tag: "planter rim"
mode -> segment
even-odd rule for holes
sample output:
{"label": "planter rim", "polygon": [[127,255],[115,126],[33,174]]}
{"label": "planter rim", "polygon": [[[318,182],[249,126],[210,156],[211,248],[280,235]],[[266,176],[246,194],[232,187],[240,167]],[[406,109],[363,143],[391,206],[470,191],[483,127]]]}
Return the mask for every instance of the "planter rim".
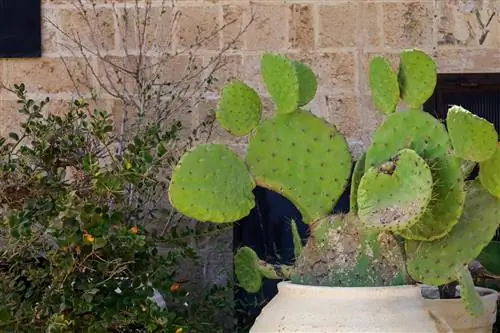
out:
{"label": "planter rim", "polygon": [[[498,299],[500,293],[493,289],[483,287],[475,286],[476,292],[477,290],[480,294],[480,298],[484,300],[493,299]],[[422,298],[423,296],[426,301],[437,301],[450,303],[461,302],[461,298],[447,299],[433,298],[429,298],[422,294]],[[434,286],[428,285],[421,285],[422,290],[425,289],[436,290],[439,288]]]}
{"label": "planter rim", "polygon": [[344,295],[350,298],[368,298],[372,299],[383,298],[400,298],[404,297],[417,298],[422,298],[420,286],[416,284],[412,285],[387,286],[367,287],[363,286],[359,287],[345,287],[323,286],[296,284],[290,281],[283,281],[278,283],[278,292],[286,291],[286,293],[301,294],[306,293],[315,298],[319,297],[326,298],[334,296],[341,297]]}

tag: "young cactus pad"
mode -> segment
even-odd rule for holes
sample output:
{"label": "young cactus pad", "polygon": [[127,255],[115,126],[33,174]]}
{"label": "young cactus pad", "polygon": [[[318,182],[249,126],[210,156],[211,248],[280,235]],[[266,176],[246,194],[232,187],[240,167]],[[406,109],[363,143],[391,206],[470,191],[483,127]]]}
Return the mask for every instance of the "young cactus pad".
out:
{"label": "young cactus pad", "polygon": [[369,82],[372,94],[372,99],[376,109],[385,114],[389,114],[395,111],[400,99],[400,94],[398,78],[389,61],[381,56],[372,58],[369,65]]}
{"label": "young cactus pad", "polygon": [[387,232],[365,231],[354,214],[345,215],[331,215],[311,225],[311,235],[299,258],[292,272],[292,282],[300,284],[326,286],[358,287],[400,285],[404,284],[407,277],[404,266],[404,260],[402,250],[393,235]]}
{"label": "young cactus pad", "polygon": [[331,212],[337,200],[343,193],[351,172],[351,156],[345,138],[338,132],[334,126],[308,112],[300,110],[293,113],[277,115],[264,121],[256,130],[249,143],[246,159],[247,164],[258,185],[280,193],[292,202],[301,213],[304,222],[308,223],[325,216]]}
{"label": "young cactus pad", "polygon": [[495,152],[491,158],[485,161],[479,163],[479,175],[478,177],[483,187],[489,191],[489,193],[499,198],[500,198],[500,143],[497,144]]}
{"label": "young cactus pad", "polygon": [[460,288],[460,295],[463,302],[467,311],[476,317],[483,315],[485,310],[481,299],[478,293],[475,288],[474,282],[467,266],[463,265],[458,267],[456,271],[458,277]]}
{"label": "young cactus pad", "polygon": [[273,265],[259,259],[258,255],[249,247],[244,246],[238,249],[234,258],[235,274],[241,287],[249,293],[257,293],[261,289],[264,278],[281,280],[290,278],[291,267],[286,265]]}
{"label": "young cactus pad", "polygon": [[294,112],[301,106],[308,104],[314,98],[317,88],[317,81],[315,76],[311,69],[303,63],[295,61],[281,55],[266,53],[261,60],[261,73],[264,83],[276,106],[278,114],[282,114]]}
{"label": "young cactus pad", "polygon": [[216,113],[216,119],[222,127],[234,136],[242,136],[246,135],[260,123],[262,111],[262,105],[261,100],[256,91],[244,83],[239,81],[233,81],[224,88],[221,99],[218,105],[218,109]]}
{"label": "young cactus pad", "polygon": [[407,110],[389,115],[373,135],[371,146],[367,149],[366,162],[366,168],[377,167],[388,161],[400,150],[406,148],[412,149],[424,159],[431,169],[433,180],[433,197],[421,219],[410,228],[398,232],[405,238],[421,240],[433,240],[443,236],[457,223],[462,211],[465,194],[463,188],[463,178],[461,172],[459,159],[452,155],[452,150],[449,137],[443,125],[436,119],[429,114],[418,110]]}
{"label": "young cactus pad", "polygon": [[437,81],[437,68],[432,58],[423,51],[416,49],[409,49],[400,53],[400,60],[398,77],[401,95],[401,97],[406,104],[411,108],[421,109],[423,105],[433,94]]}
{"label": "young cactus pad", "polygon": [[312,70],[308,66],[301,62],[296,61],[292,61],[295,68],[299,83],[299,106],[303,106],[307,104],[315,97],[317,89],[317,82],[316,77]]}
{"label": "young cactus pad", "polygon": [[365,165],[366,153],[363,153],[356,163],[354,167],[353,173],[351,178],[350,199],[350,212],[357,214],[358,210],[357,199],[357,193],[360,181],[365,171]]}
{"label": "young cactus pad", "polygon": [[408,260],[408,271],[412,278],[423,283],[433,285],[442,285],[453,281],[458,278],[454,273],[457,268],[467,265],[479,255],[484,247],[489,243],[494,236],[498,226],[498,218],[500,214],[500,199],[493,196],[484,189],[477,180],[467,182],[467,195],[462,215],[459,221],[446,236],[431,242],[409,240],[405,243]]}
{"label": "young cactus pad", "polygon": [[448,111],[446,120],[448,132],[451,139],[455,154],[459,157],[466,160],[478,162],[484,161],[490,158],[495,152],[498,139],[498,135],[493,124],[484,119],[473,114],[467,110],[459,106],[452,106]]}
{"label": "young cactus pad", "polygon": [[296,68],[293,62],[284,56],[268,53],[263,55],[261,62],[261,74],[266,87],[276,106],[277,112],[281,114],[290,113],[296,111],[299,106],[300,95],[299,78],[297,74]]}
{"label": "young cactus pad", "polygon": [[255,204],[255,199],[252,191],[255,187],[255,183],[243,161],[231,150],[224,145],[216,144],[202,144],[183,155],[173,172],[169,190],[169,198],[171,203],[180,213],[200,221],[208,221],[217,223],[234,222],[248,215]]}
{"label": "young cactus pad", "polygon": [[394,231],[409,228],[419,220],[431,199],[433,183],[431,171],[427,164],[415,151],[408,149],[402,149],[395,157],[379,166],[369,168],[363,176],[358,189],[358,215],[364,227],[368,229],[390,230]]}

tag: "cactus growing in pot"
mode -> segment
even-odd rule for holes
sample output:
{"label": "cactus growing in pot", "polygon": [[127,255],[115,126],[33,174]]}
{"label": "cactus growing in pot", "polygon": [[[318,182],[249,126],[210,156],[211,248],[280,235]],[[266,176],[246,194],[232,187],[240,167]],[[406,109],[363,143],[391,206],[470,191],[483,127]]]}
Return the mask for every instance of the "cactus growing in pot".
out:
{"label": "cactus growing in pot", "polygon": [[[200,221],[233,222],[247,215],[253,207],[252,189],[257,185],[280,193],[297,207],[310,228],[310,235],[305,248],[296,242],[296,263],[292,266],[275,266],[264,263],[248,246],[238,249],[235,260],[237,277],[242,287],[253,293],[260,288],[263,278],[290,279],[294,284],[336,287],[370,287],[399,286],[419,282],[432,285],[441,285],[455,281],[459,282],[463,302],[471,314],[479,315],[483,312],[481,300],[475,290],[467,266],[491,240],[498,225],[496,218],[500,212],[500,148],[497,144],[498,135],[492,125],[459,106],[450,107],[447,118],[448,131],[441,122],[423,111],[423,105],[432,94],[436,83],[436,67],[432,59],[422,51],[413,49],[401,52],[398,74],[384,57],[374,57],[370,63],[369,78],[374,105],[387,116],[374,134],[370,145],[351,171],[353,162],[345,139],[335,126],[314,115],[305,109],[316,93],[317,84],[314,74],[308,66],[276,54],[264,54],[261,64],[262,77],[276,108],[276,115],[261,122],[262,105],[256,92],[242,81],[235,81],[224,88],[216,116],[222,127],[236,135],[250,135],[245,161],[218,145],[200,145],[184,155],[173,172],[169,191],[170,201],[181,212]],[[333,207],[350,182],[351,188],[351,210],[348,214],[332,215]],[[480,164],[479,179],[465,182],[462,165]],[[395,111],[402,100],[408,106],[405,110]],[[469,134],[478,139],[470,140]]]}

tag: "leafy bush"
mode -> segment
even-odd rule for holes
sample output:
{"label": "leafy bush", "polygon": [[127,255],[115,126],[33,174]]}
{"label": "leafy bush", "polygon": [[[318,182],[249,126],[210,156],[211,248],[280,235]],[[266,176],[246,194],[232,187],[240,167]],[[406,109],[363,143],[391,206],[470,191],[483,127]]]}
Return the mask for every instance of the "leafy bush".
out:
{"label": "leafy bush", "polygon": [[[75,101],[65,115],[48,114],[45,109],[49,99],[39,103],[27,98],[24,84],[14,88],[26,120],[21,123],[22,133],[11,133],[0,141],[0,331],[5,332],[187,332],[186,313],[172,311],[178,304],[183,307],[188,296],[174,280],[179,262],[196,258],[194,251],[186,246],[177,246],[160,256],[157,242],[166,240],[155,236],[147,224],[155,219],[155,212],[141,198],[141,192],[157,192],[166,186],[158,176],[172,161],[169,146],[175,139],[180,125],[176,124],[167,130],[161,130],[157,124],[149,124],[131,138],[121,152],[117,153],[114,127],[110,115],[101,110],[90,111],[90,105],[83,100]],[[169,302],[168,311],[152,299],[156,288]]]}

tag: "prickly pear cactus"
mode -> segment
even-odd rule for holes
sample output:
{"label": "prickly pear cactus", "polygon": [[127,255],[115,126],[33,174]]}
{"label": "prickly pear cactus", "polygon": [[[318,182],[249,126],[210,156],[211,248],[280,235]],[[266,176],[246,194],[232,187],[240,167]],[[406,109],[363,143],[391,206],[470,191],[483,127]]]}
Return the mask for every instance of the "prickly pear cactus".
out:
{"label": "prickly pear cactus", "polygon": [[293,66],[294,65],[298,79],[299,85],[299,100],[298,105],[303,106],[307,105],[315,97],[317,89],[317,82],[316,77],[313,71],[309,67],[302,63],[297,61],[292,61]]}
{"label": "prickly pear cactus", "polygon": [[358,204],[358,215],[364,228],[381,230],[400,231],[411,227],[420,219],[427,207],[432,195],[433,183],[431,171],[425,161],[414,151],[410,149],[402,149],[389,161],[377,167],[370,167],[363,176],[359,185],[357,196]]}
{"label": "prickly pear cactus", "polygon": [[299,78],[294,63],[289,59],[283,56],[274,54],[266,54],[262,57],[261,64],[261,73],[264,83],[276,106],[277,113],[285,114],[288,113],[295,112],[299,106],[300,96]]}
{"label": "prickly pear cactus", "polygon": [[332,215],[317,222],[313,225],[311,235],[293,269],[291,278],[294,283],[310,285],[355,287],[364,286],[377,286],[400,285],[405,283],[407,278],[402,249],[393,236],[389,233],[369,232],[363,229],[354,213],[345,215]]}
{"label": "prickly pear cactus", "polygon": [[179,212],[200,221],[207,221],[219,223],[236,221],[248,215],[255,204],[254,196],[252,191],[255,187],[255,183],[243,161],[231,150],[224,145],[216,144],[203,144],[196,147],[183,156],[173,171],[168,193],[170,201]]}
{"label": "prickly pear cactus", "polygon": [[408,239],[425,240],[433,240],[444,236],[457,223],[462,211],[465,195],[463,188],[463,179],[458,158],[453,155],[450,139],[443,125],[428,113],[413,109],[392,114],[388,116],[372,137],[372,143],[366,153],[366,169],[373,167],[377,168],[389,161],[401,149],[408,148],[414,151],[423,158],[431,170],[433,182],[432,199],[421,218],[410,228],[398,231],[400,235]]}
{"label": "prickly pear cactus", "polygon": [[484,188],[488,190],[490,194],[500,198],[500,143],[496,145],[496,149],[492,157],[485,161],[479,163],[479,179]]}
{"label": "prickly pear cactus", "polygon": [[235,274],[241,287],[249,293],[256,293],[262,288],[263,278],[280,280],[281,279],[289,279],[291,274],[291,267],[284,265],[272,265],[259,259],[258,255],[249,247],[244,246],[238,249],[234,258]]}
{"label": "prickly pear cactus", "polygon": [[365,170],[365,165],[366,153],[363,153],[355,164],[353,172],[351,179],[350,198],[350,212],[356,214],[358,213],[357,195],[359,184],[364,174]]}
{"label": "prickly pear cactus", "polygon": [[[498,216],[500,216],[500,199],[493,196],[483,188],[478,180],[467,181],[467,196],[463,212],[458,224],[444,237],[430,242],[406,240],[406,252],[408,260],[408,272],[415,280],[432,285],[441,285],[464,278],[457,273],[459,269],[467,265],[480,254],[483,248],[491,241],[498,227]],[[466,289],[470,283],[463,281]]]}
{"label": "prickly pear cactus", "polygon": [[222,127],[234,136],[242,136],[246,135],[260,123],[262,111],[262,105],[260,97],[255,90],[244,83],[240,81],[236,81],[230,83],[224,88],[221,99],[218,105],[218,109],[216,113],[216,119]]}
{"label": "prickly pear cactus", "polygon": [[401,98],[410,108],[421,109],[423,105],[433,94],[437,81],[437,68],[435,63],[430,56],[421,50],[415,49],[408,49],[410,50],[405,50],[400,53],[400,59],[398,77],[401,94]]}
{"label": "prickly pear cactus", "polygon": [[498,139],[498,135],[493,124],[480,117],[478,117],[462,107],[456,105],[449,108],[446,121],[448,132],[450,136],[454,150],[456,156],[469,161],[481,162],[489,159],[495,152]]}
{"label": "prickly pear cactus", "polygon": [[400,92],[398,78],[389,61],[383,57],[373,57],[369,64],[369,82],[371,89],[374,106],[381,112],[385,114],[389,114],[395,112],[397,106],[400,99]]}
{"label": "prickly pear cactus", "polygon": [[266,120],[257,128],[249,143],[246,159],[247,164],[258,185],[272,190],[281,194],[290,200],[300,211],[305,223],[309,223],[330,213],[336,202],[345,189],[350,175],[352,159],[345,138],[332,125],[308,112],[302,110],[287,114],[281,114]]}

